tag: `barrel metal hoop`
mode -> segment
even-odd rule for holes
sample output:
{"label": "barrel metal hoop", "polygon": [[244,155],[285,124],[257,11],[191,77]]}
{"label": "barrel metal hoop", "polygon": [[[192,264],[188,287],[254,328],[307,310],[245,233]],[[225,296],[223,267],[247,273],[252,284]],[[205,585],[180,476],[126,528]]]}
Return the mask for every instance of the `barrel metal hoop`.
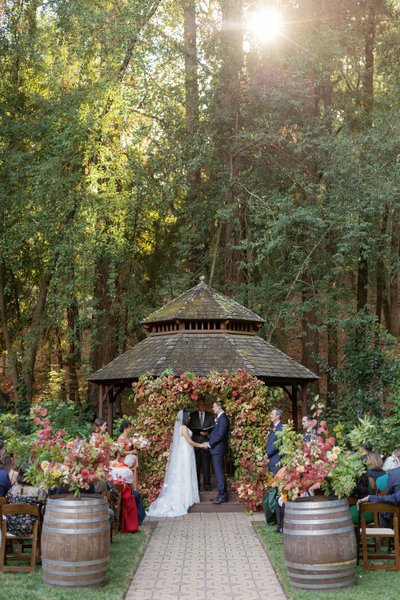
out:
{"label": "barrel metal hoop", "polygon": [[[319,524],[342,523],[346,520],[342,518],[332,519],[317,519],[313,520],[299,519],[291,519],[285,518],[285,522],[297,525],[295,524],[308,524],[310,525]],[[346,519],[350,522],[350,518]]]}
{"label": "barrel metal hoop", "polygon": [[307,502],[308,501],[302,502],[292,502],[290,501],[285,504],[290,509],[296,507],[297,510],[302,510],[306,511],[313,510],[313,508],[329,508],[331,509],[338,506],[347,506],[347,501],[341,500],[328,500],[324,502],[315,502],[311,501]]}
{"label": "barrel metal hoop", "polygon": [[74,514],[88,514],[104,511],[106,504],[101,506],[87,507],[66,508],[62,508],[57,506],[52,506],[47,509],[52,512]]}
{"label": "barrel metal hoop", "polygon": [[347,569],[342,572],[323,574],[316,573],[314,576],[312,574],[308,573],[303,574],[295,573],[289,570],[288,571],[290,577],[301,579],[306,579],[310,580],[314,579],[319,580],[332,579],[336,579],[343,578],[350,579],[354,577],[354,571],[351,569]]}
{"label": "barrel metal hoop", "polygon": [[296,569],[301,569],[308,568],[316,570],[325,570],[329,568],[333,570],[342,568],[342,566],[356,566],[356,559],[351,559],[351,560],[338,563],[329,563],[307,564],[291,563],[293,562],[286,561],[286,565],[291,568]]}
{"label": "barrel metal hoop", "polygon": [[73,582],[69,581],[55,580],[44,577],[44,582],[50,585],[54,585],[60,587],[90,587],[98,585],[104,582],[104,575],[101,578],[93,580],[85,580]]}
{"label": "barrel metal hoop", "polygon": [[75,519],[64,519],[58,518],[48,517],[45,519],[45,523],[67,523],[71,524],[82,523],[93,523],[108,522],[108,516],[104,516],[104,517],[97,518]]}
{"label": "barrel metal hoop", "polygon": [[296,531],[288,529],[284,525],[284,535],[299,536],[321,536],[337,534],[346,533],[354,531],[354,527],[350,526],[334,529],[329,529],[316,531],[300,530]]}
{"label": "barrel metal hoop", "polygon": [[102,533],[110,530],[110,526],[101,527],[90,529],[72,529],[56,528],[48,527],[45,523],[41,531],[54,534],[87,534]]}
{"label": "barrel metal hoop", "polygon": [[[321,509],[317,509],[311,512],[312,511],[299,511],[291,509],[285,507],[285,515],[297,515],[302,517],[306,516],[310,516],[310,519],[313,515],[317,515],[332,514],[332,510],[327,508]],[[345,516],[344,518],[348,516],[349,512],[348,508],[343,508],[343,510],[341,511],[335,511],[335,514],[340,514],[343,512]]]}
{"label": "barrel metal hoop", "polygon": [[328,589],[333,589],[349,587],[353,584],[353,579],[352,581],[348,581],[332,583],[324,583],[322,587],[321,584],[316,584],[298,583],[291,581],[291,585],[296,588],[305,589],[315,589],[313,590],[319,589],[323,590]]}
{"label": "barrel metal hoop", "polygon": [[74,498],[70,500],[66,499],[58,498],[53,498],[49,497],[47,501],[51,504],[67,506],[75,505],[76,506],[93,505],[97,505],[107,503],[107,501],[103,498],[97,497],[90,498],[86,498],[82,500]]}
{"label": "barrel metal hoop", "polygon": [[101,564],[108,561],[108,556],[103,558],[87,561],[82,561],[78,562],[74,561],[59,561],[51,559],[43,558],[42,556],[42,564],[45,565],[61,566],[59,567],[68,566],[79,567],[97,565]]}
{"label": "barrel metal hoop", "polygon": [[51,576],[74,577],[78,577],[82,575],[98,575],[102,572],[107,570],[107,565],[103,568],[94,570],[78,571],[57,571],[47,568],[43,571],[48,575]]}

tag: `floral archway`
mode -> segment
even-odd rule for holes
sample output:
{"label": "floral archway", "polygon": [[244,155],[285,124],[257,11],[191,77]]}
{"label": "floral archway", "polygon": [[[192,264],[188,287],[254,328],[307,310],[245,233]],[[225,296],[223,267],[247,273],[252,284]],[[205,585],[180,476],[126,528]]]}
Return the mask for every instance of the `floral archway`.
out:
{"label": "floral archway", "polygon": [[200,396],[211,395],[223,401],[227,414],[231,421],[230,443],[231,459],[234,469],[233,486],[237,490],[240,500],[247,505],[248,510],[255,510],[261,506],[262,497],[268,484],[269,475],[263,462],[264,451],[269,427],[269,413],[272,405],[282,400],[283,392],[278,388],[267,388],[264,383],[242,369],[233,374],[223,373],[212,373],[207,377],[200,377],[190,373],[184,373],[179,376],[167,372],[156,380],[146,375],[133,385],[136,401],[140,403],[135,422],[135,432],[147,437],[150,441],[150,448],[142,454],[140,462],[141,491],[150,502],[156,498],[162,486],[176,414],[180,409],[191,410]]}

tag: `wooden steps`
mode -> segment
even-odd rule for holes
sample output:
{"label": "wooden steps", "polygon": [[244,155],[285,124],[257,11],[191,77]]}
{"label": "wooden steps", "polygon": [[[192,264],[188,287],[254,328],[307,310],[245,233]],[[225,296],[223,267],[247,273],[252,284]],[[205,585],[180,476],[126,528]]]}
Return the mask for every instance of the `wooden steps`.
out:
{"label": "wooden steps", "polygon": [[241,513],[246,512],[246,506],[239,501],[237,492],[229,490],[228,495],[228,501],[217,505],[213,504],[211,500],[215,498],[217,494],[217,491],[205,492],[200,492],[200,503],[195,504],[189,508],[189,513],[225,513],[234,512]]}

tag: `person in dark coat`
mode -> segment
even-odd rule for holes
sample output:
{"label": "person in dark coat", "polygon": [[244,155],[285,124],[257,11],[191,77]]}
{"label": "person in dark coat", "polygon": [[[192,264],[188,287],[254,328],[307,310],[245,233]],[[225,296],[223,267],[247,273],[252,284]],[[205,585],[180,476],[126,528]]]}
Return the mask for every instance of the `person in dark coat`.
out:
{"label": "person in dark coat", "polygon": [[[211,431],[214,425],[214,418],[212,413],[206,410],[206,406],[204,400],[198,400],[197,406],[198,410],[192,412],[190,415],[189,427],[193,433],[192,438],[193,442],[202,443],[208,442]],[[210,469],[211,457],[209,449],[201,448],[195,448],[196,467],[199,490],[201,485],[201,473],[203,477],[203,484],[205,491],[211,491],[211,486]]]}
{"label": "person in dark coat", "polygon": [[0,466],[0,497],[5,497],[7,493],[12,486],[9,476],[9,475],[6,469],[6,466],[1,461]]}
{"label": "person in dark coat", "polygon": [[281,431],[283,426],[282,421],[283,411],[278,408],[273,408],[270,414],[271,424],[271,428],[267,439],[264,462],[268,466],[268,470],[274,475],[278,472],[279,468],[278,464],[282,458],[279,453],[276,442],[278,441],[277,433]]}
{"label": "person in dark coat", "polygon": [[227,484],[224,466],[224,458],[228,451],[229,420],[220,401],[214,401],[213,406],[213,412],[215,416],[215,424],[210,435],[209,441],[203,444],[203,448],[209,448],[212,459],[212,464],[217,486],[217,497],[211,501],[215,504],[219,504],[227,501]]}

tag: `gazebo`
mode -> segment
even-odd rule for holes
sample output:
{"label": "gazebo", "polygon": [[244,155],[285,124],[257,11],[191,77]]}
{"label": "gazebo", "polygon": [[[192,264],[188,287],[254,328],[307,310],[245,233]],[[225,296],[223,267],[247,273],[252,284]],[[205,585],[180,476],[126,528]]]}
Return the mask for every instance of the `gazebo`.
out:
{"label": "gazebo", "polygon": [[90,376],[88,381],[99,386],[99,416],[104,418],[107,403],[108,429],[112,432],[113,414],[113,403],[120,392],[128,387],[142,375],[148,373],[156,378],[168,369],[178,373],[191,372],[204,377],[212,371],[221,371],[235,372],[239,369],[245,369],[270,386],[278,386],[284,389],[291,401],[294,423],[298,421],[298,398],[299,394],[305,411],[305,385],[319,379],[317,375],[257,335],[264,322],[257,314],[205,284],[203,277],[201,282],[147,317],[143,322],[148,337]]}

